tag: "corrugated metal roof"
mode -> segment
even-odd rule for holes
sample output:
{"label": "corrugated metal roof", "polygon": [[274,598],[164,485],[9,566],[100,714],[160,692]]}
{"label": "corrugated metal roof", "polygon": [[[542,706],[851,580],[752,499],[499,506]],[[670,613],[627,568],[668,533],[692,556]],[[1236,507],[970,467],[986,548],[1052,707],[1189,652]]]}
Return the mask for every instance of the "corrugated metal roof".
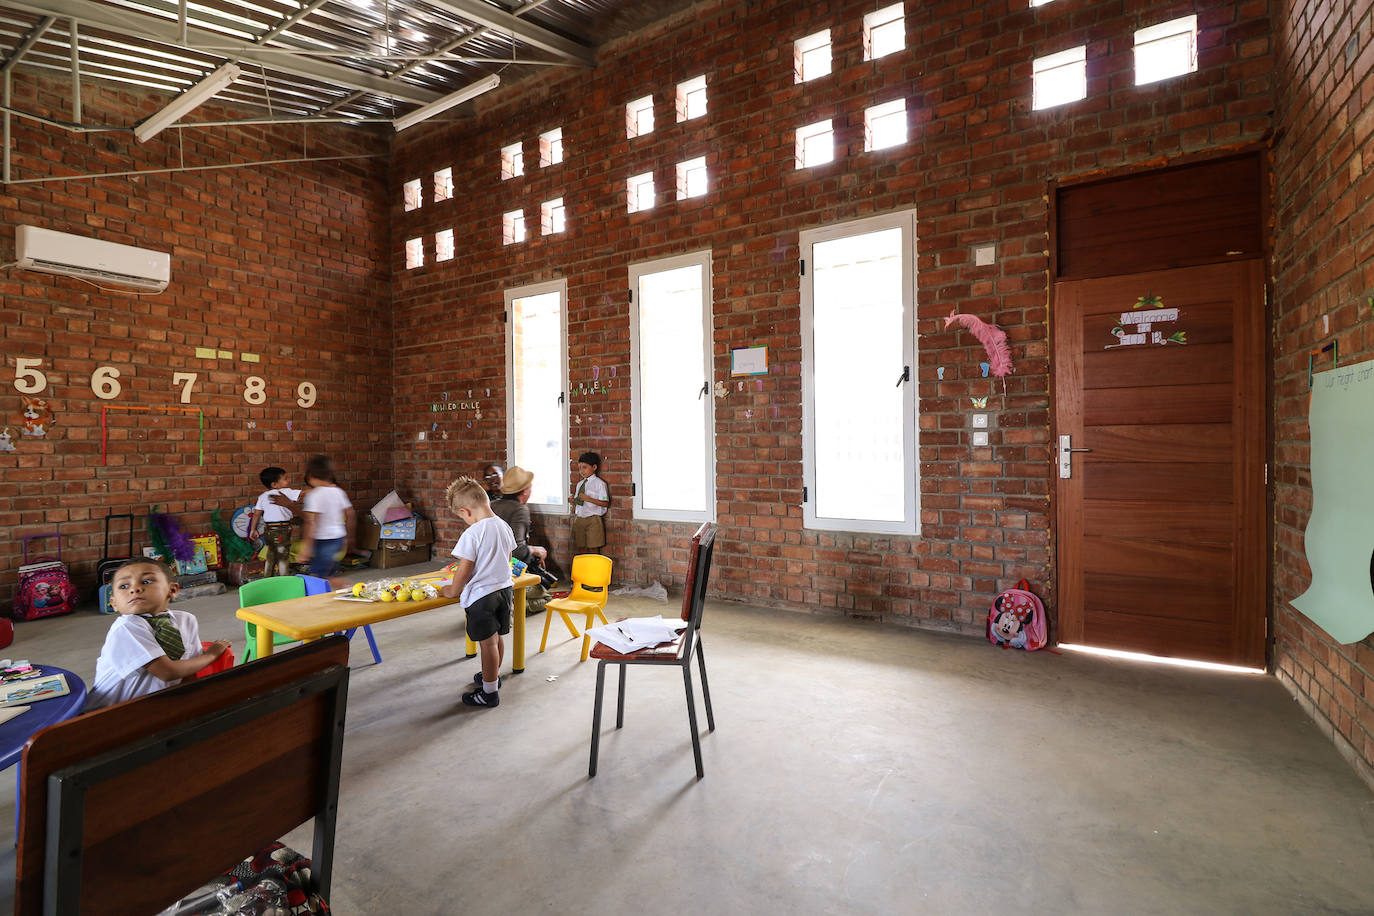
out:
{"label": "corrugated metal roof", "polygon": [[[536,0],[502,3],[491,0],[304,0],[184,0],[184,10],[177,0],[12,0],[0,3],[0,51],[6,69],[44,71],[51,75],[72,73],[72,25],[75,21],[81,80],[101,80],[175,93],[184,92],[227,61],[237,62],[243,74],[214,98],[261,110],[262,117],[392,118],[498,72],[504,85],[552,66],[587,67],[594,63],[596,46],[686,7],[694,0]],[[40,34],[16,60],[16,51],[36,33]],[[182,123],[195,123],[194,111]]]}

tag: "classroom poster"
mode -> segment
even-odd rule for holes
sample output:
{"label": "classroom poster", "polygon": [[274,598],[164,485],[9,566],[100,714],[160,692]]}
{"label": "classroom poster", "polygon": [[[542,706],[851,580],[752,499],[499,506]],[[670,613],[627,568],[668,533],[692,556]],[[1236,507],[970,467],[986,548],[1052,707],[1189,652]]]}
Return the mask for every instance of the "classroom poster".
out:
{"label": "classroom poster", "polygon": [[1309,589],[1290,603],[1343,645],[1358,642],[1374,630],[1374,470],[1374,412],[1368,408],[1374,400],[1374,360],[1334,369],[1314,375],[1310,411],[1310,455],[1313,507],[1305,533],[1304,549],[1313,574]]}

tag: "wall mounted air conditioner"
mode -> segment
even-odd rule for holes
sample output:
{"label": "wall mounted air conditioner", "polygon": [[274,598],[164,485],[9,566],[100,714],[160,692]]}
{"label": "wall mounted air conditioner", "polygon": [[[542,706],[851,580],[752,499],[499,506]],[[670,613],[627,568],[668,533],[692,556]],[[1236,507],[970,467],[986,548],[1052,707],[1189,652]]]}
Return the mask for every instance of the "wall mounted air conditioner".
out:
{"label": "wall mounted air conditioner", "polygon": [[170,275],[170,255],[163,252],[143,249],[30,226],[17,226],[15,239],[16,267],[84,279],[101,286],[109,285],[144,291],[161,292],[167,287]]}

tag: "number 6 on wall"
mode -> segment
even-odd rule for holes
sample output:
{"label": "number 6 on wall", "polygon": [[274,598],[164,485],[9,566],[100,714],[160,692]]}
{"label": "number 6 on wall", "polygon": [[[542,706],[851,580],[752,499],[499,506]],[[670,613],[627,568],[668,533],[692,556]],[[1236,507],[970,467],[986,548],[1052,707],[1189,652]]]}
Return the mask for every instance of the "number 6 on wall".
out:
{"label": "number 6 on wall", "polygon": [[121,376],[120,370],[112,366],[100,366],[91,374],[90,382],[92,391],[98,398],[109,400],[117,398],[123,389],[117,379]]}
{"label": "number 6 on wall", "polygon": [[42,364],[43,359],[16,357],[15,378],[14,386],[17,391],[27,394],[41,393],[46,389],[47,381],[45,374],[37,368]]}

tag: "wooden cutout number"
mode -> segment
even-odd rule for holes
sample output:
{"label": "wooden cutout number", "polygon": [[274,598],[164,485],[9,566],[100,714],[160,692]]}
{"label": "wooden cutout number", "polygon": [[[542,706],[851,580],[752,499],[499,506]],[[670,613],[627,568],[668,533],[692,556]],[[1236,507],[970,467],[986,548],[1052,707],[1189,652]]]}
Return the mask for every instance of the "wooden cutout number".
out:
{"label": "wooden cutout number", "polygon": [[42,359],[17,357],[15,361],[15,379],[14,386],[17,391],[27,394],[34,394],[43,392],[47,386],[46,375],[37,368],[42,365]]}
{"label": "wooden cutout number", "polygon": [[90,382],[93,393],[99,398],[106,400],[116,399],[123,389],[118,381],[121,372],[114,366],[100,366],[91,375]]}
{"label": "wooden cutout number", "polygon": [[300,407],[308,409],[314,405],[316,401],[317,395],[315,386],[310,382],[306,381],[299,384],[297,390],[297,402]]}
{"label": "wooden cutout number", "polygon": [[246,402],[256,405],[262,404],[266,399],[265,387],[266,383],[262,377],[254,376],[248,376],[245,380],[244,398]]}
{"label": "wooden cutout number", "polygon": [[197,377],[197,373],[189,372],[174,372],[173,377],[173,385],[182,385],[182,389],[179,400],[183,404],[191,402],[191,395],[194,388]]}

